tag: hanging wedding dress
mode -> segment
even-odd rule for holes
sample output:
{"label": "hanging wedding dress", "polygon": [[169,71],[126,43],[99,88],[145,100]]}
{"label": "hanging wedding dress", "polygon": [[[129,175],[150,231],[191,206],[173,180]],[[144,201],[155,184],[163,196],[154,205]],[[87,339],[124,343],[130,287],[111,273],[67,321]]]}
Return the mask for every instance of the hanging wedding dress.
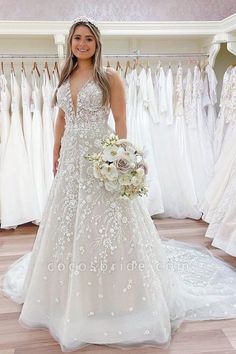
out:
{"label": "hanging wedding dress", "polygon": [[44,69],[43,73],[42,94],[43,101],[42,114],[43,136],[43,152],[44,170],[44,174],[45,192],[47,198],[49,192],[52,184],[54,175],[53,174],[53,157],[54,135],[54,118],[53,114],[54,112],[52,104],[53,90],[49,76],[48,71]]}
{"label": "hanging wedding dress", "polygon": [[18,225],[26,223],[36,219],[38,216],[38,212],[36,206],[35,207],[34,194],[33,181],[22,129],[20,110],[20,89],[16,80],[15,74],[11,71],[11,94],[12,100],[11,109],[12,113],[11,118],[11,123],[9,135],[2,163],[1,186],[1,227],[4,228],[15,227]]}
{"label": "hanging wedding dress", "polygon": [[183,243],[172,241],[161,241],[151,218],[139,199],[131,200],[122,200],[107,190],[94,178],[90,164],[84,155],[96,151],[100,148],[100,140],[112,132],[107,123],[110,108],[102,105],[102,91],[94,81],[90,80],[83,86],[78,94],[76,115],[74,111],[68,79],[58,90],[58,106],[65,111],[66,126],[62,141],[59,165],[50,193],[32,252],[16,261],[3,278],[3,292],[18,303],[24,303],[19,320],[22,325],[33,327],[47,327],[54,338],[59,342],[63,351],[68,351],[83,347],[91,343],[122,347],[137,345],[144,346],[161,346],[170,342],[172,332],[185,320],[193,321],[236,317],[236,273],[224,263],[212,257],[206,250],[193,247]]}
{"label": "hanging wedding dress", "polygon": [[32,136],[32,124],[31,103],[31,95],[32,91],[25,74],[24,70],[22,70],[21,73],[21,90],[22,106],[22,110],[23,130],[24,138],[28,156],[29,158],[31,168],[32,170],[32,158],[31,154],[32,150],[31,142]]}
{"label": "hanging wedding dress", "polygon": [[127,131],[127,136],[129,140],[133,140],[131,138],[136,136],[136,129],[138,129],[136,117],[137,103],[137,84],[138,80],[137,71],[138,70],[134,69],[133,70],[128,73],[127,73],[126,77],[127,89],[127,95],[126,93],[127,100],[126,115],[127,115],[126,119]]}
{"label": "hanging wedding dress", "polygon": [[157,115],[155,109],[155,101],[150,71],[147,77],[146,70],[142,68],[137,78],[137,83],[138,89],[137,96],[136,117],[130,117],[130,119],[136,119],[136,126],[133,122],[133,128],[128,137],[134,144],[144,151],[148,167],[147,182],[149,192],[147,197],[143,197],[142,200],[146,205],[149,211],[150,215],[160,214],[164,211],[160,186],[159,182],[158,167],[155,162],[154,141],[151,132],[154,128],[154,124],[157,123]]}
{"label": "hanging wedding dress", "polygon": [[[1,176],[3,164],[5,153],[6,148],[10,130],[10,113],[9,115],[11,99],[9,91],[7,85],[7,81],[4,74],[1,74],[0,79],[0,101],[1,105],[0,108],[1,130],[0,135],[1,133],[1,145],[0,166],[0,186],[1,184]],[[0,204],[0,211],[1,209],[1,202]],[[0,195],[0,199],[1,201],[1,197]]]}
{"label": "hanging wedding dress", "polygon": [[[193,178],[191,169],[191,165],[186,144],[186,139],[183,104],[183,86],[182,82],[183,78],[182,68],[180,66],[177,71],[175,88],[173,84],[173,73],[170,67],[166,78],[163,68],[159,67],[156,77],[157,103],[158,111],[158,115],[160,122],[157,127],[156,140],[156,146],[157,165],[159,169],[160,181],[164,205],[164,217],[184,218],[188,217],[190,218],[199,219],[201,215],[197,207],[197,200],[195,192]],[[174,95],[176,98],[174,102]]]}
{"label": "hanging wedding dress", "polygon": [[42,97],[39,87],[38,89],[37,81],[35,75],[35,70],[32,73],[32,93],[33,107],[32,130],[32,161],[34,181],[36,189],[37,197],[37,203],[39,208],[40,214],[38,220],[36,220],[36,224],[40,222],[45,204],[47,194],[46,193],[46,187],[44,169],[44,161],[43,138],[43,131],[41,110],[42,108]]}
{"label": "hanging wedding dress", "polygon": [[229,66],[224,74],[220,102],[220,110],[217,121],[214,142],[214,151],[215,161],[217,161],[220,155],[225,141],[227,141],[228,137],[230,134],[236,120],[234,116],[232,116],[231,112],[231,108],[234,110],[235,101],[233,99],[235,94],[236,86],[236,67]]}
{"label": "hanging wedding dress", "polygon": [[213,146],[214,139],[216,126],[216,119],[217,119],[215,106],[217,102],[217,94],[216,90],[217,86],[217,79],[213,68],[208,64],[205,68],[204,88],[203,97],[203,101],[204,101],[203,105],[206,111],[207,125],[209,135],[212,146]]}
{"label": "hanging wedding dress", "polygon": [[[210,223],[206,232],[206,237],[213,238],[212,245],[223,250],[227,253],[233,256],[236,256],[236,197],[235,199],[236,191],[236,153],[234,159],[226,187],[217,206],[215,208],[211,213]],[[234,142],[235,145],[235,139]]]}
{"label": "hanging wedding dress", "polygon": [[[225,74],[224,82],[224,88],[222,89],[221,102],[221,109],[218,120],[218,124],[220,124],[224,121],[225,127],[225,133],[227,137],[223,138],[224,134],[222,136],[222,138],[217,141],[224,141],[221,145],[221,152],[215,165],[214,170],[214,175],[206,191],[205,196],[200,208],[203,213],[203,219],[209,223],[211,223],[215,213],[225,192],[227,186],[231,175],[236,154],[236,146],[235,142],[236,136],[236,126],[235,122],[236,112],[236,69],[231,73],[231,85],[228,84],[228,77],[229,71],[227,70]],[[220,138],[220,130],[218,125],[217,138]],[[229,96],[232,100],[233,103],[229,104]],[[234,81],[233,80],[233,74],[234,76]],[[221,127],[223,130],[223,125]]]}

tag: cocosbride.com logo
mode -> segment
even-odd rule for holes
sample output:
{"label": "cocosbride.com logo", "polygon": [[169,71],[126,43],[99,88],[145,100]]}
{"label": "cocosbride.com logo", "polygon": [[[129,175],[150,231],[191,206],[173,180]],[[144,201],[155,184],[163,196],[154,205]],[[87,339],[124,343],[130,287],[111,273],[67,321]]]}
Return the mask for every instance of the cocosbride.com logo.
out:
{"label": "cocosbride.com logo", "polygon": [[58,263],[52,262],[48,264],[48,269],[50,272],[57,271],[62,272],[68,269],[76,274],[87,271],[92,272],[100,272],[129,271],[127,272],[138,271],[143,272],[146,270],[150,270],[150,267],[154,271],[186,272],[190,272],[190,266],[186,263],[174,263],[170,261],[166,263],[161,262],[147,263],[140,261],[132,260],[126,263],[124,262],[114,262],[109,264],[105,261],[97,262],[89,262],[91,263],[79,262],[80,263],[72,262],[66,264],[62,262]]}

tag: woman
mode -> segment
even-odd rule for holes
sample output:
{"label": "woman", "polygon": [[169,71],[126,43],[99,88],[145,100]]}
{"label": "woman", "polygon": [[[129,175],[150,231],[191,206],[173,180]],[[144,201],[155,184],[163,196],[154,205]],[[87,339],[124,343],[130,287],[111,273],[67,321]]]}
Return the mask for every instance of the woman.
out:
{"label": "woman", "polygon": [[85,155],[100,149],[101,139],[111,133],[107,121],[111,108],[115,121],[115,132],[120,137],[126,137],[124,88],[118,74],[112,69],[105,71],[101,65],[101,47],[99,30],[93,21],[86,18],[78,18],[71,27],[68,39],[68,57],[62,73],[57,94],[58,105],[60,109],[57,120],[54,154],[54,169],[55,177],[32,252],[16,262],[4,276],[3,292],[19,303],[24,303],[19,320],[21,324],[31,327],[46,327],[60,344],[63,351],[74,350],[92,343],[124,347],[136,345],[145,346],[160,346],[168,344],[172,334],[184,320],[199,320],[229,318],[236,317],[236,277],[234,271],[221,261],[216,260],[204,250],[197,249],[175,241],[161,242],[155,227],[147,211],[139,200],[124,200],[105,190],[94,177]]}

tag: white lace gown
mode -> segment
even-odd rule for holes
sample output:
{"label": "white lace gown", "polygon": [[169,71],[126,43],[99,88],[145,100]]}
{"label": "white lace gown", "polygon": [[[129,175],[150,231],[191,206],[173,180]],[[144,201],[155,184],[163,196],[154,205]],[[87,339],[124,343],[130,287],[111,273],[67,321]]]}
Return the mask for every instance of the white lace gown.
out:
{"label": "white lace gown", "polygon": [[235,156],[231,169],[228,181],[225,189],[217,206],[211,216],[210,223],[206,232],[206,237],[212,238],[212,245],[223,250],[227,253],[233,256],[236,256],[236,197],[235,199],[236,191],[236,158]]}
{"label": "white lace gown", "polygon": [[[214,174],[212,179],[209,184],[205,193],[204,199],[200,207],[203,213],[203,219],[209,223],[213,222],[213,217],[216,221],[216,214],[230,179],[235,160],[236,152],[236,146],[235,142],[236,136],[236,126],[235,122],[236,112],[236,70],[233,69],[231,75],[228,69],[225,74],[224,79],[224,86],[222,90],[221,101],[221,107],[219,115],[215,142],[218,141],[218,152],[220,152],[214,168]],[[232,101],[229,105],[229,98],[230,96]],[[230,74],[231,76],[231,85],[229,82]]]}
{"label": "white lace gown", "polygon": [[[157,73],[156,78],[157,103],[158,111],[158,118],[160,122],[157,126],[156,135],[156,142],[155,147],[156,149],[157,163],[159,170],[161,189],[163,198],[164,210],[163,217],[185,218],[188,217],[196,219],[200,219],[200,213],[197,207],[197,202],[188,150],[186,144],[185,122],[184,122],[183,99],[182,68],[179,67],[176,78],[175,86],[174,86],[172,69],[168,68],[167,77],[162,67],[160,67]],[[176,99],[174,103],[174,93],[176,93]],[[152,134],[155,134],[154,129]]]}
{"label": "white lace gown", "polygon": [[133,128],[128,136],[131,141],[137,146],[145,151],[148,167],[147,182],[149,192],[147,197],[143,197],[143,201],[146,205],[149,211],[150,215],[155,215],[164,212],[161,190],[159,180],[158,168],[156,161],[154,147],[154,140],[151,131],[156,128],[154,126],[156,122],[157,116],[155,109],[155,100],[150,70],[147,76],[145,69],[142,68],[137,78],[137,84],[138,88],[137,95],[137,105],[135,111],[135,116],[130,116],[130,119],[136,120],[136,126],[133,122]]}
{"label": "white lace gown", "polygon": [[[1,143],[0,164],[0,185],[1,183],[1,177],[2,169],[5,153],[7,143],[9,135],[10,129],[10,107],[11,99],[7,84],[7,81],[4,74],[0,74],[0,97],[1,107],[0,111],[1,129],[0,133],[1,137]],[[0,204],[0,211],[1,209],[1,202]],[[0,195],[0,199],[1,201],[1,197]]]}
{"label": "white lace gown", "polygon": [[104,344],[116,347],[149,346],[162,346],[169,343],[172,333],[185,320],[193,321],[236,317],[236,276],[235,271],[219,260],[214,259],[206,250],[194,248],[183,243],[161,241],[147,210],[143,208],[139,200],[123,200],[103,188],[94,177],[89,162],[84,158],[85,154],[96,151],[100,148],[100,139],[111,132],[107,122],[110,108],[102,106],[102,91],[93,80],[89,80],[78,93],[76,116],[73,110],[69,81],[65,82],[58,90],[58,106],[65,111],[66,126],[62,141],[61,152],[58,171],[54,180],[32,252],[26,255],[13,264],[3,278],[2,287],[4,293],[18,303],[24,303],[19,320],[22,325],[29,327],[47,327],[54,338],[59,342],[63,351],[71,351],[85,346],[91,343]]}
{"label": "white lace gown", "polygon": [[217,93],[216,91],[217,87],[217,79],[213,68],[208,64],[205,69],[205,83],[203,95],[205,97],[207,97],[207,101],[205,103],[206,116],[208,132],[210,137],[210,140],[213,147],[216,125],[216,121],[217,117],[216,113]]}
{"label": "white lace gown", "polygon": [[32,135],[32,123],[31,102],[31,97],[32,91],[28,81],[25,74],[24,70],[22,70],[21,73],[21,88],[22,108],[22,112],[23,130],[24,138],[28,156],[30,161],[31,169],[32,167],[32,155],[31,157],[32,149],[31,143]]}
{"label": "white lace gown", "polygon": [[29,160],[24,139],[21,120],[20,107],[20,89],[14,73],[11,73],[11,95],[12,99],[11,108],[11,125],[2,163],[1,186],[1,227],[4,228],[15,227],[18,225],[26,223],[36,219],[38,216],[38,211],[35,204],[33,180],[31,172]]}
{"label": "white lace gown", "polygon": [[223,82],[220,101],[220,110],[217,121],[215,134],[214,141],[214,152],[215,160],[217,161],[220,155],[224,145],[224,142],[227,142],[228,137],[231,135],[232,129],[235,124],[236,120],[235,116],[236,106],[236,67],[231,67],[231,66],[226,69],[223,79]]}

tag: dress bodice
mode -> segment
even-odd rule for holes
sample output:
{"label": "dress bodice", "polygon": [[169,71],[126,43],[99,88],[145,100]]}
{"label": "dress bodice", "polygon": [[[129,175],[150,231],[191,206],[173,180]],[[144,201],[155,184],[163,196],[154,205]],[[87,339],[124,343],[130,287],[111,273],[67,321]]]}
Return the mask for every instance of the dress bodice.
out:
{"label": "dress bodice", "polygon": [[57,96],[58,106],[65,112],[65,116],[66,124],[74,126],[80,125],[80,123],[86,124],[90,124],[94,123],[96,124],[103,123],[107,122],[110,109],[109,107],[102,104],[102,92],[101,88],[97,85],[93,79],[88,80],[82,87],[78,93],[77,98],[77,109],[75,114],[73,106],[70,85],[68,78],[59,88],[57,92]]}

